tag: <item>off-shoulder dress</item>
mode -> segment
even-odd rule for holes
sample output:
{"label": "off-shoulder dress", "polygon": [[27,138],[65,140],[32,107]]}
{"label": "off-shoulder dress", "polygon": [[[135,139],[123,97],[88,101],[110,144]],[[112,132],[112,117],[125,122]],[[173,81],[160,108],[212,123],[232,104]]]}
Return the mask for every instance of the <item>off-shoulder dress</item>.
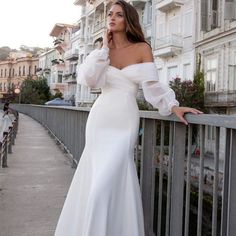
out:
{"label": "off-shoulder dress", "polygon": [[86,136],[85,147],[79,162],[70,187],[56,227],[55,236],[144,236],[143,210],[139,185],[134,159],[134,147],[138,136],[139,120],[139,111],[137,105],[136,98],[139,86],[141,85],[143,90],[145,99],[155,107],[159,109],[159,113],[163,115],[167,115],[171,114],[171,107],[179,103],[176,101],[174,92],[167,86],[161,84],[158,80],[157,70],[154,62],[150,62],[134,64],[127,66],[123,69],[119,69],[110,65],[109,54],[109,48],[95,49],[87,57],[84,63],[78,67],[77,80],[78,83],[94,88],[101,88],[102,92],[95,102],[90,111],[86,126]]}

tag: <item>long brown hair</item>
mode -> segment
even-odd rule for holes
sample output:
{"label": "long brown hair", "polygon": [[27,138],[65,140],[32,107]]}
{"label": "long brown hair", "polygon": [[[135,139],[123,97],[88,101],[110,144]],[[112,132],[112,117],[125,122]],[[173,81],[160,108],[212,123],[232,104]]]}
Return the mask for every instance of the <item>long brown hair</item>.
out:
{"label": "long brown hair", "polygon": [[122,9],[123,11],[126,24],[126,34],[128,41],[133,42],[131,43],[143,42],[147,43],[144,36],[139,20],[139,16],[136,9],[130,4],[123,0],[116,0],[111,6],[111,7],[114,5],[119,5]]}

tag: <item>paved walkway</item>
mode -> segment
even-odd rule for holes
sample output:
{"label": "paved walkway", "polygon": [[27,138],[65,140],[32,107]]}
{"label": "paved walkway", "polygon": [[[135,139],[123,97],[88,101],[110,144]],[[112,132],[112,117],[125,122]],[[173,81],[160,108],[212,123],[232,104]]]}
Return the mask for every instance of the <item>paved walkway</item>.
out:
{"label": "paved walkway", "polygon": [[75,170],[71,168],[71,164],[68,158],[60,149],[48,134],[47,130],[34,120],[27,116],[20,114],[19,127],[18,133],[13,148],[13,154],[8,154],[8,164],[9,168],[0,169],[0,236],[53,236],[57,221],[62,207],[72,178]]}

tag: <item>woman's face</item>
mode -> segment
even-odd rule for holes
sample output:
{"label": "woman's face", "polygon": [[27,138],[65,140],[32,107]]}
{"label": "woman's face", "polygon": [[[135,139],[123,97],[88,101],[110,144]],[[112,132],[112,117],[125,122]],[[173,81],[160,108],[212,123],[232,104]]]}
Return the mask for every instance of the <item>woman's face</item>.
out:
{"label": "woman's face", "polygon": [[108,29],[112,32],[117,32],[124,31],[125,33],[126,25],[123,11],[121,6],[117,5],[113,5],[109,11],[108,14],[107,21],[107,25]]}

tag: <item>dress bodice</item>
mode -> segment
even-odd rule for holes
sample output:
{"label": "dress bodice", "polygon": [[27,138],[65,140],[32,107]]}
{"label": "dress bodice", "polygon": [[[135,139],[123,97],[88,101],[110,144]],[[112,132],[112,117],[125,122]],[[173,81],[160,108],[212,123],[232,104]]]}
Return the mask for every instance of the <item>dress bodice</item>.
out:
{"label": "dress bodice", "polygon": [[128,69],[128,67],[120,70],[112,66],[108,66],[106,73],[106,82],[104,86],[102,88],[102,93],[106,93],[116,91],[118,90],[120,92],[130,93],[131,95],[136,96],[138,89],[138,84],[131,80],[130,79],[129,77],[130,73]]}
{"label": "dress bodice", "polygon": [[180,105],[176,99],[174,91],[167,86],[159,82],[157,70],[154,62],[148,62],[132,64],[120,69],[110,65],[109,54],[109,49],[102,48],[104,49],[97,49],[91,52],[86,58],[83,64],[78,66],[77,79],[77,83],[88,86],[92,88],[102,88],[102,92],[105,93],[115,91],[121,91],[128,92],[136,96],[139,86],[141,86],[143,90],[144,96],[147,101],[153,105],[153,107],[158,108],[160,115],[167,115],[171,114],[171,107]]}

